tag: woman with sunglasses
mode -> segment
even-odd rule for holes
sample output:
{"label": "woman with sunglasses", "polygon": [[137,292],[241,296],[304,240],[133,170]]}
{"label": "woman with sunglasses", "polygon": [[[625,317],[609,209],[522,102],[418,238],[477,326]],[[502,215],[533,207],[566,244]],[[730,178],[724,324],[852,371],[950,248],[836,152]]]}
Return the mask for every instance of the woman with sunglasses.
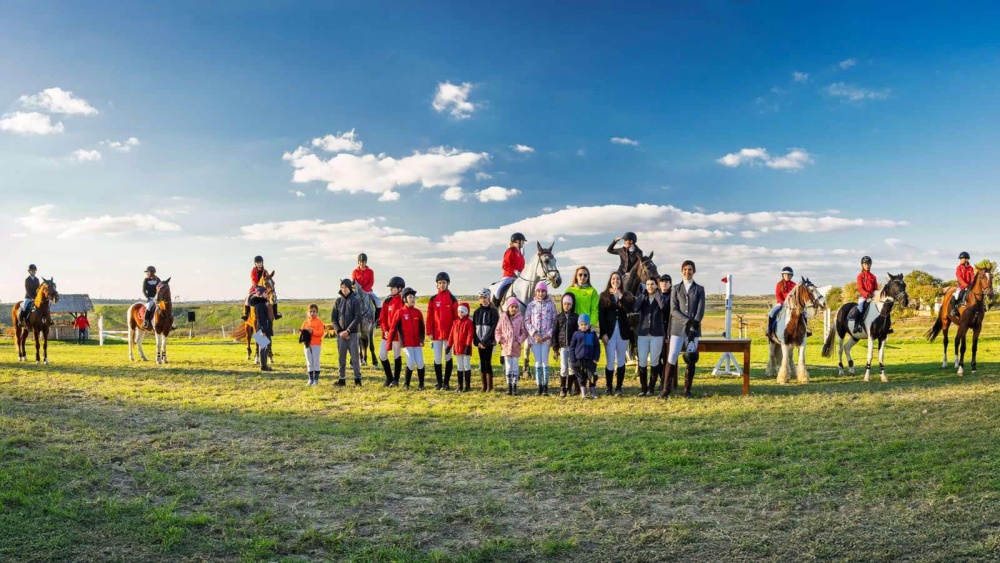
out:
{"label": "woman with sunglasses", "polygon": [[589,269],[585,266],[581,266],[576,269],[571,286],[566,291],[567,294],[572,294],[575,299],[575,307],[574,312],[578,315],[586,314],[591,317],[595,331],[598,327],[600,293],[591,285]]}

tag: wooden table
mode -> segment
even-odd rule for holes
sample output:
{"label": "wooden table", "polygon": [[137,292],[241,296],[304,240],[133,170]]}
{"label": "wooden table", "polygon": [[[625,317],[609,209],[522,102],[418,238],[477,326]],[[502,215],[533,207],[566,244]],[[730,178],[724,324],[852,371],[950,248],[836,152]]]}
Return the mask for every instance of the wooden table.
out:
{"label": "wooden table", "polygon": [[707,352],[710,353],[743,352],[743,395],[749,395],[750,369],[750,357],[751,339],[725,339],[716,338],[712,339],[699,339],[698,350],[701,353]]}

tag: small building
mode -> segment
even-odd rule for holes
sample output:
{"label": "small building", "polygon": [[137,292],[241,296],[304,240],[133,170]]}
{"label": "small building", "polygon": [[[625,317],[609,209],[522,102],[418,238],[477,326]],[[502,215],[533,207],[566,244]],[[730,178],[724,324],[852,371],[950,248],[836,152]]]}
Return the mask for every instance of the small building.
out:
{"label": "small building", "polygon": [[73,325],[77,316],[94,312],[94,307],[88,294],[60,294],[58,302],[50,305],[50,309],[53,325],[50,329],[50,339],[76,338],[76,330]]}

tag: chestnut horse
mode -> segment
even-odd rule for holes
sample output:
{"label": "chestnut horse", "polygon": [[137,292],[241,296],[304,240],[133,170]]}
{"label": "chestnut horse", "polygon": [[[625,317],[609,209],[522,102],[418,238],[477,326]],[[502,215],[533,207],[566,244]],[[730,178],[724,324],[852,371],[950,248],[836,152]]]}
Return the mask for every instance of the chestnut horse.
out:
{"label": "chestnut horse", "polygon": [[[653,251],[635,262],[628,277],[628,285],[622,288],[631,293],[637,299],[646,292],[645,283],[650,279],[658,276],[658,272],[656,264],[652,261],[655,251]],[[628,359],[635,359],[638,355],[637,343],[638,339],[638,332],[639,314],[632,312],[628,314],[629,323],[632,329],[632,337],[629,342],[626,350]]]}
{"label": "chestnut horse", "polygon": [[156,364],[167,364],[167,338],[173,327],[172,300],[169,285],[170,277],[157,285],[154,301],[156,309],[153,316],[151,330],[144,328],[146,305],[140,302],[132,304],[127,311],[126,320],[128,330],[129,352],[129,360],[134,362],[133,343],[137,346],[142,361],[147,361],[142,346],[142,342],[145,332],[150,331],[154,333],[156,348]]}
{"label": "chestnut horse", "polygon": [[[53,324],[50,317],[49,302],[57,303],[59,298],[54,279],[47,280],[43,278],[43,282],[37,291],[34,301],[34,307],[23,324],[18,319],[22,304],[20,301],[12,307],[12,318],[15,323],[15,332],[19,361],[27,361],[27,354],[25,349],[29,331],[33,331],[36,350],[36,364],[44,359],[44,364],[48,364],[47,354],[48,328]],[[39,332],[43,338],[43,359],[39,354]]]}
{"label": "chestnut horse", "polygon": [[957,325],[955,340],[955,365],[958,377],[964,375],[964,357],[966,349],[966,337],[969,327],[973,330],[971,365],[973,375],[977,370],[976,357],[979,337],[986,311],[985,300],[993,297],[992,272],[988,270],[978,270],[966,294],[964,303],[960,305],[958,317],[951,316],[951,298],[958,289],[952,286],[944,294],[940,311],[934,325],[925,335],[931,342],[943,331],[943,346],[944,352],[942,368],[947,368],[948,330],[952,323]]}
{"label": "chestnut horse", "polygon": [[[260,364],[259,354],[261,350],[252,336],[258,331],[258,326],[256,312],[256,307],[251,306],[247,320],[235,329],[232,336],[236,340],[246,339],[247,361],[253,360],[255,364]],[[274,280],[275,271],[273,270],[266,276],[262,276],[257,285],[264,288],[268,301],[271,316],[273,320],[273,308],[277,298]],[[268,346],[267,350],[269,362],[273,363],[273,346]],[[251,357],[252,348],[255,351]]]}
{"label": "chestnut horse", "polygon": [[[767,369],[767,376],[776,376],[778,384],[787,384],[789,380],[789,360],[794,346],[799,348],[796,374],[799,383],[809,383],[809,376],[805,362],[807,320],[827,308],[825,298],[810,280],[803,277],[800,283],[794,286],[775,316],[776,322],[775,330],[770,339]],[[779,353],[780,354],[780,369],[778,363]]]}

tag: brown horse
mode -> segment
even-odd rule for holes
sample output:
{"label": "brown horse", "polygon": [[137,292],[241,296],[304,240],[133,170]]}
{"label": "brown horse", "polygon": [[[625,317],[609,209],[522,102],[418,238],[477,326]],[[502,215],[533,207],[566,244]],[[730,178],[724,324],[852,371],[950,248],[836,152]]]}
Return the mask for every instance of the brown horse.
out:
{"label": "brown horse", "polygon": [[818,314],[826,309],[826,299],[809,279],[802,277],[800,283],[794,286],[775,316],[776,324],[774,332],[770,338],[766,375],[775,376],[778,384],[787,384],[789,380],[789,360],[794,346],[799,348],[796,372],[797,380],[801,383],[809,383],[809,376],[805,361],[806,336],[808,319]]}
{"label": "brown horse", "polygon": [[955,364],[958,376],[963,376],[967,332],[971,328],[973,332],[971,366],[973,375],[977,370],[976,357],[979,337],[986,311],[985,299],[993,297],[992,271],[987,270],[978,270],[966,294],[964,303],[959,306],[959,316],[952,316],[950,302],[958,287],[950,287],[944,294],[939,314],[933,326],[925,335],[931,342],[943,331],[943,357],[942,368],[947,368],[948,330],[952,323],[957,325],[955,340]]}
{"label": "brown horse", "polygon": [[[154,334],[156,345],[156,360],[158,364],[167,363],[167,338],[173,327],[172,301],[169,283],[171,278],[158,283],[154,301],[156,308],[152,322],[152,330]],[[137,346],[142,361],[147,361],[142,346],[144,333],[151,330],[144,328],[144,324],[146,307],[144,303],[135,303],[127,310],[126,321],[128,328],[129,350],[129,360],[134,362],[133,343]]]}
{"label": "brown horse", "polygon": [[[36,364],[44,359],[44,364],[48,364],[47,354],[48,330],[52,323],[50,315],[49,302],[57,303],[59,298],[54,279],[44,279],[38,290],[34,300],[34,307],[23,323],[18,319],[22,303],[16,303],[12,309],[12,318],[15,323],[15,332],[19,361],[27,361],[27,354],[25,349],[29,331],[33,331],[36,350]],[[39,332],[43,338],[43,357],[40,358],[39,349]]]}
{"label": "brown horse", "polygon": [[[256,307],[250,307],[249,315],[246,321],[234,330],[233,337],[235,340],[246,339],[247,360],[250,361],[252,357],[255,364],[260,364],[259,354],[260,350],[253,337],[258,330],[256,311]],[[275,271],[273,269],[268,275],[262,276],[257,285],[264,288],[266,293],[269,305],[269,310],[272,320],[274,313],[274,307],[277,297],[274,280]],[[273,347],[268,345],[268,360],[273,364]],[[251,356],[251,351],[253,345],[255,347],[253,356]]]}

